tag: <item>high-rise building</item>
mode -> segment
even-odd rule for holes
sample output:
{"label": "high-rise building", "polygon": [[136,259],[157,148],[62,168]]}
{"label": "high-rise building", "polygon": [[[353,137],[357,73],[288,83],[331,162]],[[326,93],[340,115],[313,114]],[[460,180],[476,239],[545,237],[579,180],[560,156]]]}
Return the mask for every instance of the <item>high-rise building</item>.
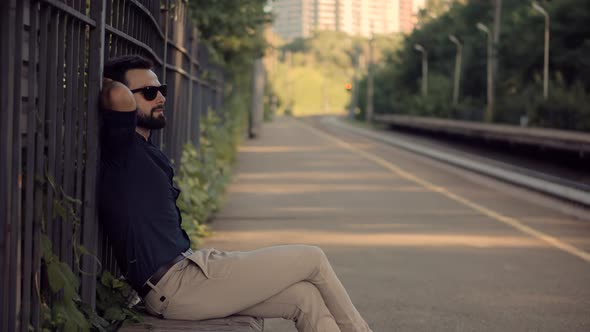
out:
{"label": "high-rise building", "polygon": [[298,37],[306,37],[310,35],[313,27],[313,14],[312,7],[314,3],[314,0],[280,0],[272,3],[272,10],[275,15],[275,21],[273,25],[273,29],[277,34],[286,39],[290,39]]}
{"label": "high-rise building", "polygon": [[399,31],[406,33],[411,32],[416,25],[417,21],[417,14],[419,10],[425,7],[425,0],[399,0]]}
{"label": "high-rise building", "polygon": [[369,37],[373,33],[408,32],[412,30],[416,22],[415,14],[420,7],[424,5],[424,0],[277,0],[272,3],[273,11],[276,16],[274,27],[274,31],[284,38],[289,39],[297,37],[308,37],[313,30],[323,30],[340,31],[355,35]]}

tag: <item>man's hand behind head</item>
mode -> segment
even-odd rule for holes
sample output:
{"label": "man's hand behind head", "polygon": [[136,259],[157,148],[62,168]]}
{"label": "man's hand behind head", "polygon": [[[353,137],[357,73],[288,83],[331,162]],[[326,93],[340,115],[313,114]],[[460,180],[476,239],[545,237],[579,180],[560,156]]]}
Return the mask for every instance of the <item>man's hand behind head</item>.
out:
{"label": "man's hand behind head", "polygon": [[107,78],[103,78],[103,88],[100,95],[101,108],[115,111],[126,112],[135,111],[137,107],[133,94],[127,86],[119,82]]}

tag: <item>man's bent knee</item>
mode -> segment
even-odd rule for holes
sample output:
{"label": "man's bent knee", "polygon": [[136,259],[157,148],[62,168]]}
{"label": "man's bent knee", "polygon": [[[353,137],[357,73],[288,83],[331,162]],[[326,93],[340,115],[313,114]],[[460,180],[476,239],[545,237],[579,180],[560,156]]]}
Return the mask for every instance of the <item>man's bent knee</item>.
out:
{"label": "man's bent knee", "polygon": [[312,245],[304,245],[305,255],[307,258],[318,262],[320,263],[325,260],[327,260],[327,257],[323,250],[320,247]]}

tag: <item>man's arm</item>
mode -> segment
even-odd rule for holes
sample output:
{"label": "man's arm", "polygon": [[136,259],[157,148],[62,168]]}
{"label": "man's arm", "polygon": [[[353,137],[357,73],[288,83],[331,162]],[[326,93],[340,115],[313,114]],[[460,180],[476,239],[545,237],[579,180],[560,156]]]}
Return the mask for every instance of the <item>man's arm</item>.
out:
{"label": "man's arm", "polygon": [[105,78],[103,81],[103,88],[100,95],[101,116],[102,120],[101,139],[102,148],[105,156],[111,155],[112,156],[125,152],[131,145],[134,139],[137,120],[136,117],[136,102],[132,93],[128,87],[121,83]]}
{"label": "man's arm", "polygon": [[121,112],[131,112],[136,110],[136,102],[130,89],[122,83],[107,78],[103,78],[103,89],[101,92],[101,108],[105,110],[111,110]]}

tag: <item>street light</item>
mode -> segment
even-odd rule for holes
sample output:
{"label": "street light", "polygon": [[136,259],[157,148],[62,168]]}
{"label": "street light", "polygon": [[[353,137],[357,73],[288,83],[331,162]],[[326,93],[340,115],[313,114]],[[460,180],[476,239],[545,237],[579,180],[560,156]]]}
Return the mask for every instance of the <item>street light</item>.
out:
{"label": "street light", "polygon": [[545,34],[544,57],[544,73],[543,92],[543,96],[545,100],[548,98],[548,92],[549,60],[549,48],[550,34],[549,30],[550,20],[549,16],[546,10],[535,1],[532,1],[532,8],[541,13],[545,18]]}
{"label": "street light", "polygon": [[491,32],[482,22],[478,22],[476,26],[480,30],[487,34],[488,41],[487,46],[487,108],[485,118],[487,122],[491,122],[493,117],[494,102],[493,87],[493,65],[492,61],[493,43],[493,37]]}
{"label": "street light", "polygon": [[366,122],[370,123],[373,119],[374,107],[373,101],[374,95],[374,72],[373,63],[374,41],[373,22],[371,22],[371,37],[369,41],[368,63],[367,70],[368,74],[367,83],[366,108],[365,117]]}
{"label": "street light", "polygon": [[423,97],[426,97],[428,93],[428,58],[427,60],[428,54],[426,48],[419,44],[415,44],[414,47],[416,50],[422,53],[422,93]]}
{"label": "street light", "polygon": [[462,52],[463,43],[454,35],[449,35],[450,41],[454,43],[457,47],[454,76],[453,99],[453,104],[455,107],[458,103],[461,72]]}

